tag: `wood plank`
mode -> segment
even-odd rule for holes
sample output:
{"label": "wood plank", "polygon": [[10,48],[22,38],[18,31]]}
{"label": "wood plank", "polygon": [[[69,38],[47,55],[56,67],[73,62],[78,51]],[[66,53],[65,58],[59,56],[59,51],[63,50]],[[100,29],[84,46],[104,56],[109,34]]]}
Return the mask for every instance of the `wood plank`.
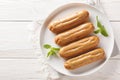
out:
{"label": "wood plank", "polygon": [[[0,35],[1,33],[0,38],[0,58],[16,58],[14,59],[19,58],[37,58],[39,55],[40,54],[35,51],[37,51],[36,48],[37,48],[39,52],[39,41],[37,44],[35,41],[35,43],[31,41],[30,37],[32,37],[32,32],[29,31],[28,26],[29,24],[30,26],[31,22],[0,22],[0,24],[2,27],[0,29]],[[115,36],[119,49],[120,47],[120,38],[119,34],[120,36],[119,28],[120,22],[112,22],[114,33],[115,31]],[[120,55],[117,56],[113,58],[120,58]],[[39,40],[39,36],[36,36],[35,36],[35,38],[37,37]]]}
{"label": "wood plank", "polygon": [[108,17],[111,21],[120,21],[120,15],[119,17],[120,11],[120,10],[118,10],[120,7],[120,0],[112,0],[106,1],[108,0],[101,0],[102,4],[103,7]]}
{"label": "wood plank", "polygon": [[20,49],[33,49],[33,47],[31,41],[31,33],[28,28],[28,24],[31,24],[28,22],[0,22],[0,27],[1,25],[0,30],[0,35],[1,33],[0,38],[0,50],[4,51],[5,50]]}
{"label": "wood plank", "polygon": [[30,32],[28,26],[31,23],[29,22],[0,22],[0,35],[1,33],[0,38],[0,58],[36,58],[38,55],[35,50],[37,48],[33,47],[35,46],[33,43],[31,39],[32,35],[32,32]]}
{"label": "wood plank", "polygon": [[114,34],[116,42],[117,42],[119,49],[120,47],[120,35],[119,37],[120,33],[119,28],[120,22],[111,22]]}
{"label": "wood plank", "polygon": [[[119,49],[120,51],[120,35],[119,37],[120,34],[120,30],[119,32],[120,29],[119,28],[120,22],[111,22],[114,33],[114,36]],[[120,53],[116,56],[112,58],[120,58]],[[114,53],[113,52],[113,54],[114,54]]]}
{"label": "wood plank", "polygon": [[16,49],[12,50],[0,51],[0,59],[37,59],[38,58],[40,54],[38,52],[37,53],[35,49]]}
{"label": "wood plank", "polygon": [[20,59],[14,59],[16,60],[12,59],[2,59],[4,60],[0,60],[0,78],[3,80],[33,80],[34,77],[34,80],[36,80],[36,78],[38,78],[42,80],[39,75],[41,74],[38,74],[39,68],[40,66],[39,61],[32,59],[25,60],[27,59],[20,60],[22,59],[18,60]]}
{"label": "wood plank", "polygon": [[33,8],[29,5],[25,3],[18,1],[0,1],[0,7],[1,5],[0,10],[0,14],[1,12],[0,16],[0,20],[29,20],[30,18],[30,20],[34,18],[36,14],[35,13],[33,10]]}
{"label": "wood plank", "polygon": [[[42,19],[43,19],[52,11],[58,7],[62,5],[68,3],[77,2],[86,1],[84,0],[59,0],[60,1],[52,0],[28,0],[22,1],[24,0],[7,0],[3,1],[1,0],[0,3],[1,7],[0,8],[0,20],[33,20],[37,18]],[[120,7],[120,1],[118,0],[111,0],[107,1],[105,0],[101,0],[104,8],[110,20],[115,21],[120,21],[120,15],[119,17],[120,11],[118,10]]]}
{"label": "wood plank", "polygon": [[[1,33],[0,38],[0,51],[18,49],[33,49],[33,43],[31,43],[30,36],[31,38],[31,33],[33,33],[29,31],[28,26],[28,25],[32,23],[30,22],[0,22],[1,27],[0,30],[0,35]],[[120,23],[120,22],[112,22],[114,33],[115,31],[115,36],[117,43],[120,49],[120,41],[119,41],[120,39],[119,34],[120,36],[119,28],[118,30]]]}
{"label": "wood plank", "polygon": [[[41,74],[40,70],[41,64],[39,60],[37,59],[26,59],[28,60],[24,59],[0,59],[0,78],[3,80],[47,80],[42,78],[44,77],[40,75],[44,74],[43,73]],[[86,80],[102,80],[100,79],[105,80],[118,80],[120,78],[119,74],[120,76],[120,60],[109,60],[104,67],[97,72],[92,74],[93,75],[89,75],[84,77],[67,77],[69,79],[66,79],[66,78],[65,76],[64,79],[59,79],[61,80],[68,80],[72,79],[77,80],[81,79]],[[60,77],[62,78],[64,77],[62,77]]]}

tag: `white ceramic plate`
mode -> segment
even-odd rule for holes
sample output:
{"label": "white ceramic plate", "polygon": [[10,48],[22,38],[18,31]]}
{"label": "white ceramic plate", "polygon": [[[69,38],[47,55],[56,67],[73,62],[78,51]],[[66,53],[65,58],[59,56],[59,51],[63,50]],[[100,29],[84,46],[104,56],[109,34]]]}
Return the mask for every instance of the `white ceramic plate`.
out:
{"label": "white ceramic plate", "polygon": [[[113,49],[114,43],[114,38],[112,29],[110,24],[108,20],[105,15],[100,12],[100,11],[93,7],[89,5],[81,3],[69,3],[71,4],[67,4],[62,6],[58,8],[49,15],[46,19],[43,25],[42,26],[40,34],[40,44],[42,52],[45,56],[45,57],[48,61],[49,65],[55,69],[57,71],[63,74],[71,76],[82,76],[90,74],[98,70],[99,69],[107,62],[111,55]],[[57,56],[53,56],[48,59],[46,56],[47,54],[47,50],[43,48],[43,45],[46,44],[50,44],[55,47],[60,47],[56,45],[54,41],[55,34],[52,33],[47,27],[50,22],[60,19],[79,11],[84,10],[84,9],[89,11],[90,15],[90,20],[94,25],[96,28],[96,16],[99,16],[99,20],[100,20],[103,25],[104,23],[104,25],[108,32],[109,36],[110,37],[105,37],[99,34],[97,35],[100,39],[100,43],[99,46],[103,48],[104,48],[106,55],[106,60],[98,61],[94,63],[87,65],[75,70],[70,71],[64,68],[64,59],[60,58],[62,57]]]}

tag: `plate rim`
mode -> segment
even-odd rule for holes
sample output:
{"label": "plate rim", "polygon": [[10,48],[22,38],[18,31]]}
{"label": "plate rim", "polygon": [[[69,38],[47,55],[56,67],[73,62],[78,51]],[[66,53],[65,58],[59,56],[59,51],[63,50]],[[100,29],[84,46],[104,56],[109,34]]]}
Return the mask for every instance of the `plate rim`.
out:
{"label": "plate rim", "polygon": [[[104,15],[106,14],[104,14],[99,10],[95,7],[84,3],[68,3],[63,5],[62,5],[58,7],[52,11],[51,11],[50,15],[49,13],[47,17],[45,17],[45,19],[42,24],[40,30],[40,35],[39,40],[40,50],[42,53],[43,55],[42,45],[41,41],[42,35],[41,37],[44,27],[43,29],[43,24],[44,26],[46,21],[47,22],[52,14],[56,15],[55,14],[54,12],[57,12],[58,9],[60,9],[65,6],[69,6],[75,4],[79,4],[86,5],[95,9],[102,14]],[[89,75],[97,71],[104,66],[109,59],[112,54],[113,48],[114,46],[114,38],[113,29],[111,26],[112,33],[111,34],[113,39],[112,40],[112,44],[113,46],[110,47],[112,47],[110,52],[112,53],[110,55],[109,58],[106,59],[104,63],[99,66],[98,68],[93,71],[92,71],[87,74],[82,74],[84,75],[78,74],[76,75],[66,74],[57,70],[52,66],[48,63],[54,70],[61,73],[65,75],[71,76],[75,77],[74,76],[78,77],[76,76],[84,76]],[[109,22],[109,25],[112,26],[107,16],[106,17]]]}

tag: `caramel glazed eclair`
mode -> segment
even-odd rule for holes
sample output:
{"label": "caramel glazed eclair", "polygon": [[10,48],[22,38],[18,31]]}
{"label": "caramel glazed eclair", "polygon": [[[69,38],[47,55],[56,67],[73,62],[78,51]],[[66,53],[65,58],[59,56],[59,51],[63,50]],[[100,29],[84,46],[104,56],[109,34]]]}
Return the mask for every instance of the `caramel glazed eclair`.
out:
{"label": "caramel glazed eclair", "polygon": [[98,48],[98,49],[93,50],[87,53],[81,55],[77,57],[70,59],[64,63],[64,67],[69,70],[72,70],[86,65],[94,62],[105,58],[105,54],[103,49],[102,48]]}
{"label": "caramel glazed eclair", "polygon": [[92,23],[90,22],[86,22],[88,23],[85,23],[79,26],[65,32],[58,34],[55,38],[56,45],[57,44],[60,46],[64,46],[70,43],[78,40],[87,36],[93,32],[94,31],[94,27]]}
{"label": "caramel glazed eclair", "polygon": [[97,47],[97,46],[99,42],[99,38],[96,36],[89,36],[91,37],[87,37],[72,43],[68,45],[61,48],[59,52],[60,56],[66,59],[72,58],[82,54],[89,51],[90,50],[91,50]]}
{"label": "caramel glazed eclair", "polygon": [[87,21],[88,21],[89,17],[89,15],[88,11],[85,10],[81,10],[83,11],[78,12],[74,15],[66,18],[65,19],[61,19],[57,21],[53,22],[48,25],[48,27],[52,32],[57,34],[65,31],[75,27],[78,25],[79,25]]}

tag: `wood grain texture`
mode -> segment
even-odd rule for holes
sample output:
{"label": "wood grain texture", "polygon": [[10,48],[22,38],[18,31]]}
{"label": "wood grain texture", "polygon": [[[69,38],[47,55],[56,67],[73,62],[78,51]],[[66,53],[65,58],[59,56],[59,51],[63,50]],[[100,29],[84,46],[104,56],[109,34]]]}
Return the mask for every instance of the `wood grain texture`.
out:
{"label": "wood grain texture", "polygon": [[[44,80],[41,75],[39,67],[40,69],[41,65],[42,64],[40,64],[38,59],[0,59],[0,79],[5,80]],[[105,66],[97,72],[92,74],[92,75],[87,76],[83,77],[68,77],[68,79],[66,79],[66,76],[64,80],[74,79],[75,80],[81,80],[79,79],[88,80],[102,80],[100,79],[105,80],[118,80],[120,78],[119,74],[120,76],[120,61],[116,60],[109,60]],[[62,80],[61,78],[60,80]]]}
{"label": "wood grain texture", "polygon": [[[30,24],[33,20],[37,18],[43,21],[48,14],[55,9],[60,6],[67,3],[76,2],[82,2],[79,0],[34,0],[0,0],[0,79],[3,80],[46,80],[41,77],[40,69],[41,65],[39,61],[39,52],[35,52],[37,51],[34,47],[32,42],[31,44],[30,38],[31,33],[28,29],[28,24]],[[83,77],[66,77],[69,79],[65,79],[67,78],[63,76],[64,80],[71,80],[71,79],[76,80],[118,80],[120,79],[120,54],[116,56],[111,58],[110,59],[104,67],[97,72],[91,75]],[[105,11],[111,22],[114,32],[117,43],[119,48],[120,48],[120,26],[119,28],[120,22],[120,15],[119,17],[120,11],[119,12],[120,4],[120,0],[101,0],[103,6]]]}
{"label": "wood grain texture", "polygon": [[0,59],[37,59],[40,55],[38,52],[37,53],[35,49],[16,49],[12,50],[0,51]]}
{"label": "wood grain texture", "polygon": [[[27,25],[33,23],[31,22],[0,22],[0,25],[5,27],[1,27],[0,30],[0,35],[1,33],[0,38],[1,36],[0,41],[1,45],[0,46],[0,58],[23,58],[21,57],[26,58],[37,58],[39,55],[39,53],[36,53],[36,51],[34,47],[34,43],[32,43],[31,38],[32,34],[31,36],[32,33],[30,32],[28,27],[30,27]],[[119,48],[120,48],[120,32],[118,31],[120,23],[120,22],[111,22],[115,36],[116,40],[117,43]],[[120,59],[120,56],[117,56],[117,58],[119,57]],[[38,37],[39,39],[39,36]]]}
{"label": "wood grain texture", "polygon": [[28,28],[28,24],[30,23],[26,22],[0,22],[0,27],[1,25],[0,30],[0,35],[1,33],[0,38],[0,44],[1,42],[0,46],[0,50],[5,51],[6,50],[21,49],[33,49],[32,44],[30,40],[32,35],[31,34],[31,33]]}
{"label": "wood grain texture", "polygon": [[119,37],[120,34],[120,30],[119,32],[120,27],[118,26],[120,26],[120,22],[111,22],[113,31],[114,32],[114,36],[120,50],[120,35]]}
{"label": "wood grain texture", "polygon": [[[0,0],[0,20],[33,20],[39,17],[40,19],[44,19],[49,13],[58,7],[62,5],[68,3],[77,2],[86,1],[84,0],[57,0],[59,1],[53,0],[16,0],[18,1],[14,0]],[[120,1],[118,0],[108,0],[110,1],[105,0],[101,0],[103,6],[105,11],[106,12],[108,16],[111,21],[120,21],[120,15],[119,17],[120,12],[119,10],[120,6],[119,3],[120,5]]]}
{"label": "wood grain texture", "polygon": [[110,20],[115,22],[116,21],[120,21],[120,15],[119,17],[120,11],[119,12],[120,4],[120,0],[108,0],[110,1],[105,0],[101,0],[102,4],[103,7],[107,15]]}
{"label": "wood grain texture", "polygon": [[0,35],[1,33],[0,38],[0,58],[11,58],[9,59],[14,58],[37,58],[38,55],[39,57],[39,54],[37,54],[31,39],[32,35],[31,35],[32,33],[30,31],[28,27],[30,27],[27,25],[31,23],[29,22],[0,22]]}

